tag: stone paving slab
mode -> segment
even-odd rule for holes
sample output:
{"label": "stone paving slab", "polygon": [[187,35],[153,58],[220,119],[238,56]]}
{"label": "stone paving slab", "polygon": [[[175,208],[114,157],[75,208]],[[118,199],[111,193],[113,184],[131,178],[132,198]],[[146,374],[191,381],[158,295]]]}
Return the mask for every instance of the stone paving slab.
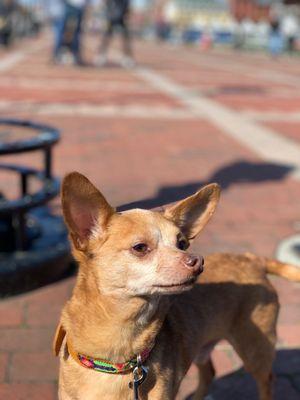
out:
{"label": "stone paving slab", "polygon": [[[153,207],[189,195],[207,182],[218,181],[223,187],[222,201],[212,222],[195,245],[195,249],[205,255],[217,251],[252,251],[261,255],[274,256],[278,244],[283,238],[300,231],[299,182],[289,178],[290,166],[265,162],[242,144],[226,135],[203,115],[188,114],[188,119],[182,120],[178,111],[191,112],[171,96],[162,94],[140,78],[135,72],[116,68],[100,70],[94,68],[52,67],[48,62],[49,39],[44,39],[45,44],[42,50],[0,75],[0,115],[30,118],[57,126],[63,133],[62,141],[55,150],[54,169],[58,176],[75,169],[84,173],[100,187],[113,205],[130,204],[134,206]],[[294,110],[299,111],[299,99],[296,86],[279,78],[288,75],[292,81],[298,78],[295,62],[284,58],[279,66],[256,54],[239,56],[229,52],[200,53],[193,50],[183,51],[184,56],[178,57],[178,50],[167,47],[160,48],[150,43],[137,44],[137,59],[146,67],[168,76],[180,83],[218,101],[232,101],[231,108],[245,111],[254,109],[264,113],[277,110],[287,115]],[[75,278],[70,279],[0,302],[0,399],[56,399],[57,362],[50,354],[51,342],[62,304],[70,297]],[[300,284],[292,283],[273,277],[272,282],[278,291],[282,305],[278,329],[278,358],[275,368],[278,376],[275,400],[299,398],[300,294]],[[221,342],[214,351],[213,358],[217,372],[217,378],[212,388],[210,399],[255,399],[255,387],[251,378],[240,369],[241,362],[228,344]],[[153,115],[148,116],[119,115],[116,107],[114,116],[80,114],[66,115],[64,110],[83,103],[96,109],[104,105],[124,107],[144,104]],[[191,367],[178,396],[178,400],[184,400],[195,388],[197,383],[195,367]],[[286,129],[285,122],[272,121],[270,127],[297,142],[297,126],[292,130]],[[38,166],[40,160],[39,154],[2,159]],[[16,194],[11,176],[1,174],[0,186],[12,196]],[[273,81],[252,75],[256,65],[272,73]],[[155,108],[167,107],[172,118],[164,118],[155,112]],[[93,42],[86,55],[92,60],[92,49],[96,46]],[[281,90],[285,90],[284,97],[276,99]],[[223,94],[218,98],[218,91],[223,90]],[[240,66],[241,72],[237,71],[236,65]],[[243,87],[242,93],[235,89]],[[290,95],[286,103],[283,98]]]}

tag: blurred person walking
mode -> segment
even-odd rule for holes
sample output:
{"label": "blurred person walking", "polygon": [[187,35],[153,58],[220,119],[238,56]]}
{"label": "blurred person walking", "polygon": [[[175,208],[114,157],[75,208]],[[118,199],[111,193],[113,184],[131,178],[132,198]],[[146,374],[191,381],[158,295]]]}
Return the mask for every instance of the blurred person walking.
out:
{"label": "blurred person walking", "polygon": [[7,47],[11,44],[13,37],[14,24],[13,20],[13,16],[17,8],[17,4],[16,4],[15,0],[0,0],[0,44],[2,44]]}
{"label": "blurred person walking", "polygon": [[89,0],[52,0],[50,2],[56,2],[56,8],[58,17],[56,22],[55,35],[55,42],[53,58],[54,62],[61,63],[64,48],[68,48],[73,58],[74,63],[81,66],[84,65],[81,52],[81,42],[82,26],[85,13]]}
{"label": "blurred person walking", "polygon": [[47,2],[47,8],[49,20],[52,26],[54,38],[53,53],[53,61],[56,62],[60,58],[61,46],[61,34],[63,29],[65,10],[65,4],[63,0],[51,0]]}
{"label": "blurred person walking", "polygon": [[273,18],[273,19],[270,23],[269,44],[268,43],[269,51],[270,53],[273,58],[276,58],[282,53],[284,45],[282,31],[281,33],[280,23],[278,19],[277,18]]}
{"label": "blurred person walking", "polygon": [[295,14],[288,14],[283,17],[282,21],[281,26],[282,31],[286,39],[287,43],[287,49],[291,55],[292,54],[293,54],[296,49],[296,40],[300,33],[300,25],[299,20]]}
{"label": "blurred person walking", "polygon": [[107,26],[103,36],[100,48],[100,53],[96,60],[96,66],[104,66],[107,62],[107,54],[109,45],[115,30],[119,30],[121,32],[123,41],[123,52],[124,54],[121,63],[125,68],[132,68],[135,64],[132,49],[131,42],[131,38],[128,25],[128,21],[130,13],[130,0],[105,0],[105,9]]}

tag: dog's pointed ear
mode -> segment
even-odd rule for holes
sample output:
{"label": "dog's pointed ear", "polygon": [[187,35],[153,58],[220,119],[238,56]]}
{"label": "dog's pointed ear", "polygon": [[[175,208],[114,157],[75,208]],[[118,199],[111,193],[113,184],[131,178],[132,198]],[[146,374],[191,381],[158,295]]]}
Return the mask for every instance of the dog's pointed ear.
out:
{"label": "dog's pointed ear", "polygon": [[173,221],[181,230],[184,235],[190,240],[194,239],[200,232],[211,218],[215,210],[219,200],[220,194],[220,185],[213,183],[204,187],[193,195],[167,208],[164,212],[166,218]]}
{"label": "dog's pointed ear", "polygon": [[82,250],[85,248],[91,234],[95,229],[100,233],[105,230],[105,227],[109,219],[115,211],[108,203],[104,197],[96,187],[83,175],[77,172],[72,172],[65,177],[62,184],[61,196],[63,213],[65,221],[69,230],[70,235],[74,245],[77,249]]}

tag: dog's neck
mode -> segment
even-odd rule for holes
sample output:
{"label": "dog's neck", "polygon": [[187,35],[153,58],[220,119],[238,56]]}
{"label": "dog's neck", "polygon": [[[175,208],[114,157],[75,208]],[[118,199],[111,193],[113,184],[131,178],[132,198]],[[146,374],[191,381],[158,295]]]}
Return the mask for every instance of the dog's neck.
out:
{"label": "dog's neck", "polygon": [[68,340],[72,341],[72,345],[76,351],[82,354],[96,358],[100,358],[117,362],[125,362],[153,345],[169,308],[169,300],[167,296],[162,298],[155,297],[150,299],[139,297],[109,296],[100,294],[92,275],[79,275],[72,297],[65,307],[62,316],[62,323],[67,333]]}

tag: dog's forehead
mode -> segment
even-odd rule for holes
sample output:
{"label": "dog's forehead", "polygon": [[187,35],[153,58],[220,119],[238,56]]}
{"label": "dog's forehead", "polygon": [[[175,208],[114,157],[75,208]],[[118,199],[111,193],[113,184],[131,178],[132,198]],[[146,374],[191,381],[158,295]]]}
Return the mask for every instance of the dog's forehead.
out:
{"label": "dog's forehead", "polygon": [[131,219],[133,221],[138,221],[147,219],[149,222],[164,219],[163,215],[160,213],[154,211],[143,209],[136,208],[119,213],[119,214],[127,219]]}
{"label": "dog's forehead", "polygon": [[113,219],[112,228],[120,230],[127,234],[134,234],[138,233],[143,234],[155,234],[159,232],[163,234],[164,233],[169,233],[177,230],[176,226],[173,223],[166,219],[162,213],[149,210],[139,209],[133,209],[120,213],[116,214],[116,218]]}

